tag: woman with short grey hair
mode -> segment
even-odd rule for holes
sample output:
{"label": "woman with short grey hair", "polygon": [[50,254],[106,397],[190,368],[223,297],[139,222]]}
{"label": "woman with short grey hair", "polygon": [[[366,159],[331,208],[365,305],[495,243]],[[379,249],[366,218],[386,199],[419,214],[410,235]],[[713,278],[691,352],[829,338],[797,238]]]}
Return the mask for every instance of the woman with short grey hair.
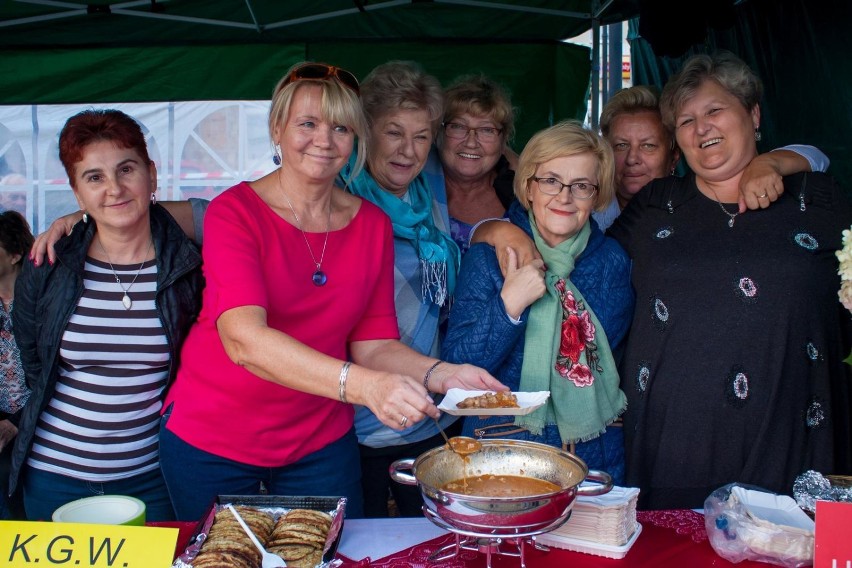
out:
{"label": "woman with short grey hair", "polygon": [[[375,68],[361,83],[362,100],[371,130],[365,170],[347,184],[349,190],[379,206],[391,219],[394,235],[395,268],[394,283],[396,313],[402,342],[424,355],[436,357],[440,354],[439,324],[445,318],[449,300],[453,292],[460,259],[459,249],[450,237],[444,182],[440,168],[424,168],[442,116],[442,91],[439,81],[413,62],[391,61]],[[413,456],[444,443],[434,420],[424,421],[401,431],[386,427],[367,407],[357,407],[355,421],[361,452],[362,478],[366,517],[388,517],[388,495],[391,490],[401,516],[421,515],[422,499],[417,489],[391,482],[387,472],[390,464],[398,458]],[[441,427],[450,427],[456,418],[445,413],[439,420]],[[354,154],[341,174],[346,180],[355,164]]]}

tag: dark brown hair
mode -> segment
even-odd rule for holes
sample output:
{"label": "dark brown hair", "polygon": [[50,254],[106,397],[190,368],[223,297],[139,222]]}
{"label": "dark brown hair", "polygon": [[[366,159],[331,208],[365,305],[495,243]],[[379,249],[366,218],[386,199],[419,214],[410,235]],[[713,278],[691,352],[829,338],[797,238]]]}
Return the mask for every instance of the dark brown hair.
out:
{"label": "dark brown hair", "polygon": [[20,254],[22,258],[15,264],[20,265],[29,252],[34,242],[34,238],[31,232],[29,225],[23,216],[17,211],[9,210],[0,214],[0,245],[9,255]]}
{"label": "dark brown hair", "polygon": [[70,184],[74,186],[75,165],[82,160],[85,149],[88,145],[100,141],[109,141],[121,148],[128,148],[136,150],[146,165],[151,163],[148,153],[145,138],[141,128],[135,120],[121,111],[110,109],[97,110],[89,109],[72,116],[64,125],[59,138],[59,156],[69,178]]}

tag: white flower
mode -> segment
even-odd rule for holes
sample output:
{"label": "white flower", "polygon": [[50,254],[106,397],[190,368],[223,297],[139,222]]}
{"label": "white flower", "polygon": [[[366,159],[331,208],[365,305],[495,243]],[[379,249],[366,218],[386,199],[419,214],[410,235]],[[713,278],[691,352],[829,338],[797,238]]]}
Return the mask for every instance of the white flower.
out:
{"label": "white flower", "polygon": [[841,303],[852,313],[852,229],[847,229],[842,231],[843,241],[843,247],[835,253],[839,263],[838,270],[838,274],[841,278],[841,287],[838,293]]}
{"label": "white flower", "polygon": [[852,311],[852,282],[844,281],[842,284],[838,294],[841,302],[848,310]]}

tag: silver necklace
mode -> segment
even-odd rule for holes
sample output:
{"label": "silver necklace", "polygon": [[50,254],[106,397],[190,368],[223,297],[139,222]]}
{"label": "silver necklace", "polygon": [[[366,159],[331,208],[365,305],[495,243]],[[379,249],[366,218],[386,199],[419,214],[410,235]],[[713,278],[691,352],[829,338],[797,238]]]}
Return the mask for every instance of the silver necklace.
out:
{"label": "silver necklace", "polygon": [[281,186],[281,190],[293,214],[313,262],[316,266],[316,270],[312,275],[312,281],[315,286],[324,286],[327,282],[327,275],[321,269],[321,265],[323,261],[326,250],[330,229],[331,207],[331,197],[329,201],[327,227],[321,255],[319,261],[317,261],[301,224],[300,220],[279,179],[279,183]]}
{"label": "silver necklace", "polygon": [[721,202],[718,197],[715,191],[712,187],[709,187],[714,196],[714,197],[722,211],[729,217],[728,225],[730,229],[733,227],[735,222],[735,218],[739,215],[739,211],[736,213],[730,213]]}
{"label": "silver necklace", "polygon": [[123,292],[122,303],[125,309],[130,310],[132,306],[132,301],[128,293],[136,281],[139,276],[153,245],[153,239],[149,244],[145,257],[139,267],[131,283],[125,289],[122,284],[112,264],[108,254],[102,245],[99,237],[97,241],[100,248],[106,257],[116,282]]}

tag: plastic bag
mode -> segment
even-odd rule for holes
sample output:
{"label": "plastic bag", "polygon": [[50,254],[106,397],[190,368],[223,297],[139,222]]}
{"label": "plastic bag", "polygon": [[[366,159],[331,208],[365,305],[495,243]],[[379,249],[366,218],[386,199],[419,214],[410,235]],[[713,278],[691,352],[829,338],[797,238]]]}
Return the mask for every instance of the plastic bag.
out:
{"label": "plastic bag", "polygon": [[777,495],[759,487],[741,484],[729,484],[714,491],[706,500],[704,505],[705,527],[712,547],[720,556],[733,563],[748,559],[793,568],[813,565],[814,524],[812,520],[798,507],[793,499],[787,496]]}

